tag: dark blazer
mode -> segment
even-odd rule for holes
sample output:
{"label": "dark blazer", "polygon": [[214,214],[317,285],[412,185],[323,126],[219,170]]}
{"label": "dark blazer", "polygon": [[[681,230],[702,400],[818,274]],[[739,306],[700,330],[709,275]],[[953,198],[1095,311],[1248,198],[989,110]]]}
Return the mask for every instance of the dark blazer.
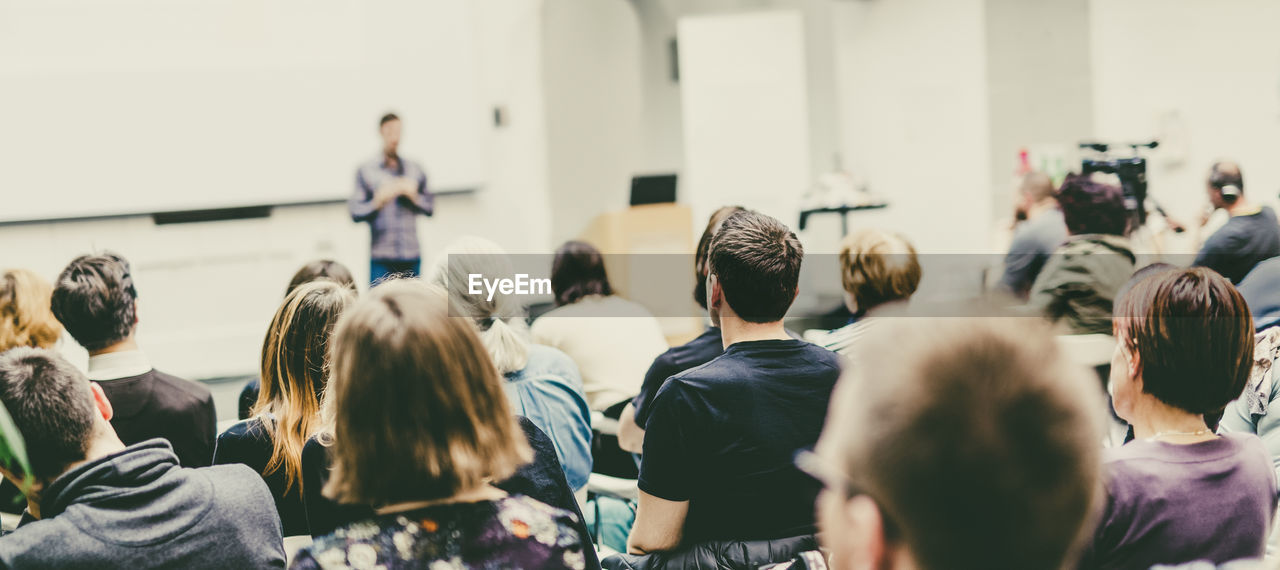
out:
{"label": "dark blazer", "polygon": [[131,445],[157,437],[168,440],[183,467],[201,467],[211,465],[216,432],[216,413],[211,391],[203,385],[176,377],[153,369],[141,375],[98,382],[112,405],[114,415],[110,423],[124,444]]}
{"label": "dark blazer", "polygon": [[[516,416],[533,452],[533,461],[523,466],[511,477],[494,485],[510,494],[526,496],[551,506],[571,512],[576,516],[575,527],[584,546],[586,570],[600,569],[600,563],[581,511],[558,460],[554,446],[549,437],[524,416]],[[324,497],[321,492],[328,479],[330,461],[328,448],[312,437],[303,448],[303,499],[311,535],[317,537],[328,535],[340,526],[374,517],[374,512],[371,507],[359,505],[340,505]]]}

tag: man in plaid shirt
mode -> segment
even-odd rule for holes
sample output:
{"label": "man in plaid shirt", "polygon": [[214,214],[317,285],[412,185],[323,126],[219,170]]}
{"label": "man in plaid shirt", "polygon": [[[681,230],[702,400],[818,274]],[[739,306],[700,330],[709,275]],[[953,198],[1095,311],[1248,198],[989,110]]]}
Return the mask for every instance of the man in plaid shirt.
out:
{"label": "man in plaid shirt", "polygon": [[380,131],[383,142],[383,151],[380,156],[365,163],[357,171],[355,189],[347,204],[354,222],[369,222],[371,230],[371,251],[370,280],[375,283],[389,275],[418,276],[421,258],[416,225],[417,214],[432,215],[434,198],[428,189],[426,175],[420,165],[399,156],[397,152],[401,131],[401,122],[395,114],[388,113],[380,120]]}

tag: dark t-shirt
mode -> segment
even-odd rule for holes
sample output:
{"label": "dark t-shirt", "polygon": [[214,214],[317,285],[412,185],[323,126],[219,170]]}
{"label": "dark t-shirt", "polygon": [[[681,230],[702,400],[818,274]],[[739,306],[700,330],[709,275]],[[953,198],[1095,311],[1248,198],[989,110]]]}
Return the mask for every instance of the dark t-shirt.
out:
{"label": "dark t-shirt", "polygon": [[1186,445],[1137,440],[1106,452],[1104,464],[1108,494],[1106,507],[1079,567],[1083,569],[1118,569],[1149,568],[1157,564],[1179,564],[1203,559],[1218,564],[1245,558],[1260,558],[1264,552],[1268,526],[1276,510],[1277,488],[1272,463],[1261,440],[1256,435],[1232,433],[1204,442]]}
{"label": "dark t-shirt", "polygon": [[666,380],[670,377],[686,370],[706,363],[724,353],[720,327],[710,327],[702,334],[683,345],[669,348],[655,359],[646,374],[639,393],[633,398],[632,402],[635,412],[635,421],[640,428],[645,429],[651,411],[650,406],[653,398]]}
{"label": "dark t-shirt", "polygon": [[[261,420],[254,418],[234,424],[217,437],[213,458],[213,464],[229,464],[240,463],[248,466],[260,474],[264,473],[273,451],[273,440]],[[275,501],[281,520],[284,536],[309,535],[301,491],[302,480],[296,480],[286,493],[286,475],[283,465],[263,477]]]}
{"label": "dark t-shirt", "polygon": [[1209,237],[1195,259],[1194,265],[1207,267],[1216,271],[1235,283],[1239,283],[1259,262],[1280,255],[1280,225],[1273,210],[1264,206],[1255,214],[1232,216],[1223,227]]}
{"label": "dark t-shirt", "polygon": [[169,440],[182,467],[201,467],[211,465],[216,431],[216,413],[211,391],[203,385],[176,377],[153,369],[141,375],[99,382],[113,409],[114,415],[110,422],[122,442],[127,446],[158,437]]}
{"label": "dark t-shirt", "polygon": [[814,501],[821,487],[793,467],[794,452],[815,445],[824,422],[832,389],[840,373],[840,356],[818,346],[794,339],[741,342],[731,345],[722,356],[670,378],[656,394],[648,421],[638,486],[644,492],[666,500],[691,502],[683,533],[687,544],[716,540],[761,540],[815,533]]}

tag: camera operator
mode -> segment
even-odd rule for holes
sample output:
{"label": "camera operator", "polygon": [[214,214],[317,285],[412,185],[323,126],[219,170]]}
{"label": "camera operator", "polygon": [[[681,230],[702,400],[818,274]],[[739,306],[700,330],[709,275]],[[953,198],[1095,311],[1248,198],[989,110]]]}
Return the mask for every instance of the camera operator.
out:
{"label": "camera operator", "polygon": [[1194,265],[1207,267],[1216,271],[1235,283],[1239,283],[1259,262],[1280,255],[1280,223],[1271,208],[1254,204],[1245,197],[1242,176],[1239,166],[1233,162],[1221,161],[1213,164],[1207,183],[1207,190],[1213,209],[1225,209],[1230,217],[1226,224],[1208,238],[1195,258]]}

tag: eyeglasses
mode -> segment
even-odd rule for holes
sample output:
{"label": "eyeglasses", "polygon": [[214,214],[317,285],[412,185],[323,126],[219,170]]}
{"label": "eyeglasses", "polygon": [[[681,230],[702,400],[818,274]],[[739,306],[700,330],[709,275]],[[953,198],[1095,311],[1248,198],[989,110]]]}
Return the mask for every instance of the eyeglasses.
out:
{"label": "eyeglasses", "polygon": [[796,452],[793,459],[794,465],[802,472],[816,480],[826,488],[839,488],[845,490],[848,496],[852,497],[863,493],[850,477],[839,469],[831,465],[827,461],[812,450],[803,449]]}
{"label": "eyeglasses", "polygon": [[795,453],[793,460],[794,465],[802,472],[819,482],[826,489],[844,489],[846,499],[858,496],[865,496],[875,502],[880,510],[884,530],[886,537],[895,538],[899,537],[898,528],[893,519],[886,511],[883,505],[854,482],[853,478],[811,450],[800,450]]}

